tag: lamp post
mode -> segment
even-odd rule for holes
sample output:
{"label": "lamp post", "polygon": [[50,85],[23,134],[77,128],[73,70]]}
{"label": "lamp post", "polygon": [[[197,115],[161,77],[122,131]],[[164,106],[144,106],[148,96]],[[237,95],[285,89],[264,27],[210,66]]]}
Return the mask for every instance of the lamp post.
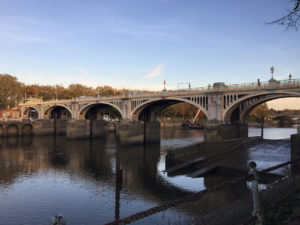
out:
{"label": "lamp post", "polygon": [[273,78],[274,70],[275,70],[273,66],[270,68],[270,70],[272,75],[272,79],[275,79]]}
{"label": "lamp post", "polygon": [[166,80],[163,81],[164,87],[163,91],[166,91]]}

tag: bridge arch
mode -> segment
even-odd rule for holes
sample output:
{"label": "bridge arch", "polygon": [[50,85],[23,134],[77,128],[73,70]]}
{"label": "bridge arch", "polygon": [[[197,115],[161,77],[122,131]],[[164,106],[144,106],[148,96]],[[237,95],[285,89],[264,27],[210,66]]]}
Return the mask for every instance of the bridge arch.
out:
{"label": "bridge arch", "polygon": [[54,119],[55,116],[57,116],[56,120],[57,119],[69,119],[73,118],[72,111],[70,108],[64,105],[55,105],[50,107],[49,107],[44,110],[43,115],[44,119]]}
{"label": "bridge arch", "polygon": [[7,131],[7,136],[18,136],[19,134],[18,129],[18,125],[16,124],[10,124],[7,126],[7,130],[6,133]]}
{"label": "bridge arch", "polygon": [[170,97],[166,97],[162,98],[158,98],[145,101],[136,107],[132,109],[131,114],[131,119],[134,120],[139,120],[141,113],[148,108],[155,105],[160,104],[161,108],[165,108],[172,105],[180,103],[187,103],[196,107],[202,111],[206,118],[208,118],[208,113],[206,109],[202,106],[197,104],[194,102],[187,99],[182,98]]}
{"label": "bridge arch", "polygon": [[30,107],[25,108],[23,112],[22,111],[22,115],[23,119],[25,117],[27,119],[38,119],[39,117],[40,116],[37,108],[33,106],[28,106]]}
{"label": "bridge arch", "polygon": [[246,119],[249,114],[253,109],[259,105],[272,100],[283,98],[296,97],[300,97],[300,93],[294,92],[263,92],[263,93],[244,96],[237,101],[235,102],[231,105],[223,112],[222,117],[225,122],[228,123],[242,122],[242,123],[246,122]]}
{"label": "bridge arch", "polygon": [[122,120],[123,116],[121,109],[115,105],[111,103],[97,102],[98,103],[94,103],[88,104],[84,106],[79,110],[78,114],[78,118],[81,119],[88,119],[89,115],[88,114],[90,113],[94,119],[98,119],[99,113],[102,113],[98,110],[101,108],[105,111],[103,111],[104,114],[106,109],[107,110],[112,109],[118,118],[118,119]]}

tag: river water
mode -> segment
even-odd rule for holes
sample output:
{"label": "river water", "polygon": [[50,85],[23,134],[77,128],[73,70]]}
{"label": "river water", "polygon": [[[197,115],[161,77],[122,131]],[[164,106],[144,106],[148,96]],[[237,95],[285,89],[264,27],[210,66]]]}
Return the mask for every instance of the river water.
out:
{"label": "river water", "polygon": [[[218,183],[218,177],[202,178],[190,178],[182,175],[170,177],[162,172],[165,168],[164,158],[167,150],[171,148],[183,146],[203,141],[203,134],[201,130],[188,130],[179,128],[162,130],[161,145],[136,146],[132,147],[121,147],[116,144],[114,133],[104,140],[68,140],[63,137],[55,137],[12,138],[0,139],[0,225],[17,225],[48,224],[52,215],[63,214],[67,221],[67,225],[90,225],[103,224],[135,213],[164,203],[169,200],[202,190],[211,185]],[[168,211],[156,214],[134,224],[168,224],[192,214],[183,208],[177,207]],[[297,133],[295,128],[265,128],[265,138],[272,139],[289,138],[291,133]],[[249,128],[249,136],[260,135],[260,129]],[[229,199],[232,193],[223,192],[224,198]],[[122,170],[122,181],[117,179],[120,170]],[[249,159],[252,154],[245,154],[243,158]],[[260,151],[259,147],[254,151]]]}

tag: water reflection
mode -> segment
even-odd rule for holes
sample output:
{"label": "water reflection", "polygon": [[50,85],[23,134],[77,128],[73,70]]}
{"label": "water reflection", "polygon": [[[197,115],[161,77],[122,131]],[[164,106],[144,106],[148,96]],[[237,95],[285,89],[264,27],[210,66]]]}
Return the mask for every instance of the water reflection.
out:
{"label": "water reflection", "polygon": [[[0,225],[31,224],[48,224],[50,217],[56,213],[62,213],[66,218],[69,224],[102,224],[160,204],[172,199],[213,186],[231,177],[213,175],[195,179],[183,176],[171,177],[161,172],[164,168],[164,157],[167,149],[198,142],[203,140],[202,131],[197,130],[167,129],[162,132],[161,145],[155,145],[123,147],[117,145],[113,134],[104,139],[90,140],[69,140],[63,137],[25,137],[21,138],[13,137],[0,140]],[[214,194],[210,194],[202,200],[199,209],[204,213],[231,202],[247,193],[247,186],[245,182],[233,188],[227,188]],[[187,209],[180,206],[168,212],[169,217],[175,219],[179,216],[183,217],[188,213],[196,213],[191,209]],[[242,154],[233,161],[228,157],[228,163],[233,163],[247,164],[250,155]],[[152,224],[154,220],[159,225],[161,218],[156,214],[151,220],[145,220],[142,224]]]}

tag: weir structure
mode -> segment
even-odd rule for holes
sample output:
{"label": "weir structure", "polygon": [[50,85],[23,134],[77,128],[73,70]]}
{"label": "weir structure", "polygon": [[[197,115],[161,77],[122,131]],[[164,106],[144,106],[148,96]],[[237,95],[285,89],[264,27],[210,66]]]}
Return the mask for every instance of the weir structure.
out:
{"label": "weir structure", "polygon": [[[49,133],[64,133],[70,138],[77,138],[98,137],[105,136],[109,128],[116,130],[118,136],[122,143],[133,144],[142,143],[146,141],[156,141],[160,139],[160,125],[156,118],[159,112],[170,105],[182,102],[188,103],[200,109],[206,117],[207,121],[205,129],[205,141],[223,140],[248,136],[247,117],[251,110],[263,103],[275,99],[293,97],[300,97],[300,79],[291,79],[278,81],[273,78],[266,82],[259,82],[243,84],[226,85],[222,82],[203,88],[190,88],[186,90],[164,90],[156,92],[144,92],[124,94],[120,96],[77,97],[70,99],[54,100],[46,101],[29,99],[20,104],[23,120],[18,126],[15,122],[16,128],[8,128],[14,125],[4,124],[0,125],[0,135],[9,135],[15,133],[21,135],[24,125],[31,125],[32,130],[24,133],[31,133],[35,135]],[[103,119],[107,111],[108,111],[118,118],[118,122],[109,122]],[[36,121],[31,122],[27,121],[29,119]]]}

